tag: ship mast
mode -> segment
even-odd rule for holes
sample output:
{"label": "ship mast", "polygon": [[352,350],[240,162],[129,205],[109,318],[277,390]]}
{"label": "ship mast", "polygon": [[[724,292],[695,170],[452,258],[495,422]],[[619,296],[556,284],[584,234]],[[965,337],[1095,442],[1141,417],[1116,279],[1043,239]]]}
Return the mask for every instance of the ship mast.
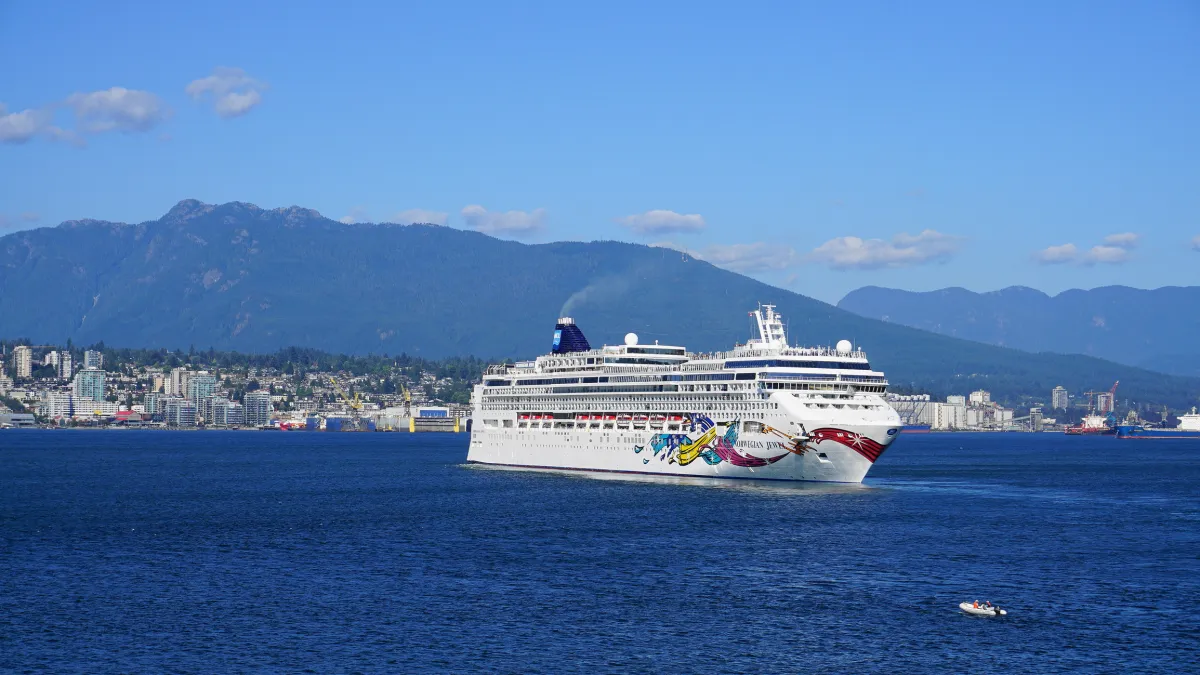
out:
{"label": "ship mast", "polygon": [[770,346],[787,347],[786,332],[780,317],[775,311],[775,306],[770,304],[764,305],[760,304],[757,310],[751,313],[755,319],[759,335],[759,343],[763,346]]}

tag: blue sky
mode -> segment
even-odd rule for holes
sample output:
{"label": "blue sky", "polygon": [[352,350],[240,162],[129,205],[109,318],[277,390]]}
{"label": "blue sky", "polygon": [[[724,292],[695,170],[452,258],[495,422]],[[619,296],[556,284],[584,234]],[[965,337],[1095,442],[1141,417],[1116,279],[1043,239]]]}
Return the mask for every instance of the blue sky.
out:
{"label": "blue sky", "polygon": [[375,221],[421,218],[526,241],[615,239],[669,245],[827,302],[867,283],[923,291],[954,285],[982,291],[1023,284],[1051,292],[1113,284],[1147,287],[1200,284],[1200,6],[1190,0],[1135,2],[849,3],[554,3],[85,3],[0,1],[0,228],[9,231],[87,217],[133,222],[156,219],[182,198],[313,207],[329,217]]}

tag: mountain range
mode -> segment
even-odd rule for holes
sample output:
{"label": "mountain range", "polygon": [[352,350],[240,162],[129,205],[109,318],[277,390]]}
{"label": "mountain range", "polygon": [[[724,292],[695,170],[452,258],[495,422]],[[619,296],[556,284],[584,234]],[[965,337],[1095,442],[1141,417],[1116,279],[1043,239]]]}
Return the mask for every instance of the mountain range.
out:
{"label": "mountain range", "polygon": [[916,292],[867,286],[847,294],[837,306],[863,316],[975,341],[1030,351],[1086,354],[1126,364],[1178,375],[1200,376],[1200,286],[1142,290],[1118,285],[1087,290],[1070,290],[1052,296],[1027,287],[1012,287],[993,292],[979,293],[956,287],[929,292]]}
{"label": "mountain range", "polygon": [[216,206],[185,199],[158,220],[135,224],[90,220],[68,221],[56,227],[15,232],[0,239],[0,335],[43,343],[98,342],[127,347],[210,348],[262,352],[292,345],[353,353],[403,353],[432,358],[453,355],[526,358],[549,350],[555,318],[572,314],[594,344],[618,344],[626,332],[696,350],[725,349],[751,336],[748,312],[760,302],[775,304],[788,321],[792,342],[830,345],[845,337],[864,347],[897,388],[948,394],[986,388],[999,398],[1044,397],[1059,383],[1074,391],[1107,387],[1120,378],[1122,397],[1180,407],[1193,404],[1200,392],[1200,379],[1164,375],[1087,356],[1021,352],[864,317],[810,298],[761,283],[669,249],[609,241],[529,245],[437,225],[343,224],[304,208],[263,209],[240,201]]}

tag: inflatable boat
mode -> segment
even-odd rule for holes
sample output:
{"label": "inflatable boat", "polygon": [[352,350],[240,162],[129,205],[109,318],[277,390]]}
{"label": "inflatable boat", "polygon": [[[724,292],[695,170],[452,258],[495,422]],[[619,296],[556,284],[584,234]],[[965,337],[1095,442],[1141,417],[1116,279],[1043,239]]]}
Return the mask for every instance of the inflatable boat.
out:
{"label": "inflatable boat", "polygon": [[972,603],[962,602],[959,606],[961,610],[969,614],[980,616],[1004,616],[1007,614],[1006,610],[1001,609],[997,606],[987,607],[981,605],[977,607]]}

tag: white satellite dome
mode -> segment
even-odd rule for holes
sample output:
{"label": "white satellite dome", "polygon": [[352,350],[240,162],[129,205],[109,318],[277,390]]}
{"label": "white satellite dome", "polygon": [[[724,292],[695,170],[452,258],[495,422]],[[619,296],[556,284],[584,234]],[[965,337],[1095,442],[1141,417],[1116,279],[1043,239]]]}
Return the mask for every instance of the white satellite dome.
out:
{"label": "white satellite dome", "polygon": [[852,343],[848,340],[843,339],[839,341],[836,345],[836,349],[839,353],[843,354],[847,354],[851,352],[853,348]]}
{"label": "white satellite dome", "polygon": [[638,341],[638,337],[635,333],[631,332],[625,335],[624,340],[624,344],[627,346],[632,346],[637,345]]}

